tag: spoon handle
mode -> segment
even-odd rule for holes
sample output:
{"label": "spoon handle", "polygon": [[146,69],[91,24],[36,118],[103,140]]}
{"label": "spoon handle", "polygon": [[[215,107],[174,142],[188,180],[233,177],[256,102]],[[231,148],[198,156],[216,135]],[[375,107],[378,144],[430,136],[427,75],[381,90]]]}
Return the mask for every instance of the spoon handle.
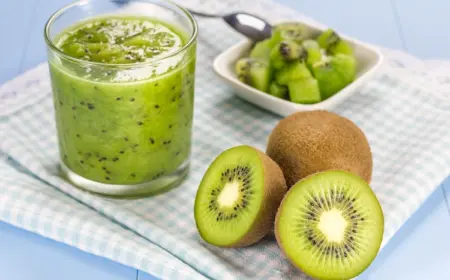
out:
{"label": "spoon handle", "polygon": [[196,15],[202,17],[214,18],[218,18],[222,17],[222,15],[214,14],[205,13],[191,10],[192,9],[187,9],[191,14]]}

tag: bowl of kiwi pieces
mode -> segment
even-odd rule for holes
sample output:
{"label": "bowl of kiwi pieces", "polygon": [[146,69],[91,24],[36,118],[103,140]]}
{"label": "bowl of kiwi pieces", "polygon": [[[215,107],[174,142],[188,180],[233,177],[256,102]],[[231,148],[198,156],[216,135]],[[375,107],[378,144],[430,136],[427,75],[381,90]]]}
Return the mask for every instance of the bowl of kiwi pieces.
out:
{"label": "bowl of kiwi pieces", "polygon": [[233,46],[216,57],[213,65],[216,73],[233,87],[237,95],[250,102],[282,116],[287,116],[297,111],[316,110],[320,109],[328,110],[333,108],[350,96],[378,70],[382,62],[382,55],[375,47],[343,35],[330,28],[324,28],[300,22],[283,22],[274,25],[271,37],[262,41],[254,42],[246,40]]}
{"label": "bowl of kiwi pieces", "polygon": [[195,198],[194,216],[199,235],[199,242],[223,248],[244,248],[250,246],[258,246],[258,241],[267,236],[271,236],[280,249],[280,256],[304,273],[315,279],[328,280],[342,280],[355,278],[368,268],[378,254],[384,235],[384,215],[379,200],[370,185],[373,165],[371,149],[364,132],[350,120],[339,115],[325,110],[311,110],[291,114],[280,121],[270,133],[265,152],[246,144],[228,148],[214,158],[200,182]]}

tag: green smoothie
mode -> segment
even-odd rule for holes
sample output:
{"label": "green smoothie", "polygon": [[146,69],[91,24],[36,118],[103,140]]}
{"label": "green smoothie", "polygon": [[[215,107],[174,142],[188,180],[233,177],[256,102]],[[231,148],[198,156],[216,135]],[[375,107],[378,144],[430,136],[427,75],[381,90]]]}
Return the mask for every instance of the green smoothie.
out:
{"label": "green smoothie", "polygon": [[76,60],[53,57],[49,59],[50,71],[54,95],[56,118],[61,158],[63,162],[70,170],[83,177],[94,181],[112,184],[135,184],[150,181],[172,173],[188,160],[190,152],[193,108],[195,59],[195,44],[190,45],[188,49],[180,51],[187,43],[188,35],[165,23],[148,18],[134,17],[110,17],[106,18],[95,18],[76,25],[58,35],[55,44],[63,52]]}

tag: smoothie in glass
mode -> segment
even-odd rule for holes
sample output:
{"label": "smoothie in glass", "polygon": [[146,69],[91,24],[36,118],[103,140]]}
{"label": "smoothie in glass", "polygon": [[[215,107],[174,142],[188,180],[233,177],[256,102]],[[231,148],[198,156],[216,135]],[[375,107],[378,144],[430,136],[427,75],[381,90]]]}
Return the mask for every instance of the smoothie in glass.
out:
{"label": "smoothie in glass", "polygon": [[[129,186],[130,193],[136,192],[136,187],[150,182],[149,188],[145,192],[159,189],[180,178],[166,179],[176,173],[181,177],[186,172],[190,154],[193,113],[195,61],[195,43],[186,48],[191,34],[187,34],[168,23],[150,17],[128,16],[118,16],[96,17],[82,21],[67,28],[54,37],[53,42],[57,52],[49,53],[49,65],[54,96],[54,102],[60,155],[63,167],[67,171],[76,175],[71,178],[80,178],[91,182],[86,186],[78,184],[88,189],[94,183],[100,183],[93,191],[102,192],[101,186],[105,186],[105,193],[114,194],[114,185],[121,185],[120,194],[128,194],[125,186]],[[140,186],[138,192],[144,192]]]}

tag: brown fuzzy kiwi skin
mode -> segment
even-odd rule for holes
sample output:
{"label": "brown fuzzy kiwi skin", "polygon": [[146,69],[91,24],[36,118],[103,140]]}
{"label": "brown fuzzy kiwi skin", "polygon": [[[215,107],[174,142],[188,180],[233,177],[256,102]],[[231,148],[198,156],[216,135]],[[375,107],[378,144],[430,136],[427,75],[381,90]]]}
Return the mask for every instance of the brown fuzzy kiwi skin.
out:
{"label": "brown fuzzy kiwi skin", "polygon": [[264,194],[262,205],[258,214],[254,221],[252,229],[237,243],[225,247],[238,248],[252,245],[259,241],[270,233],[273,229],[276,213],[281,202],[288,189],[286,183],[283,173],[281,169],[276,162],[275,162],[263,152],[255,148],[250,147],[257,151],[262,162],[264,175]]}
{"label": "brown fuzzy kiwi skin", "polygon": [[334,113],[323,110],[314,110],[294,113],[281,120],[272,131],[269,137],[266,152],[282,169],[289,189],[298,181],[311,174],[332,169],[339,169],[357,174],[367,182],[370,183],[372,175],[373,161],[371,149],[364,132],[350,120]]}

